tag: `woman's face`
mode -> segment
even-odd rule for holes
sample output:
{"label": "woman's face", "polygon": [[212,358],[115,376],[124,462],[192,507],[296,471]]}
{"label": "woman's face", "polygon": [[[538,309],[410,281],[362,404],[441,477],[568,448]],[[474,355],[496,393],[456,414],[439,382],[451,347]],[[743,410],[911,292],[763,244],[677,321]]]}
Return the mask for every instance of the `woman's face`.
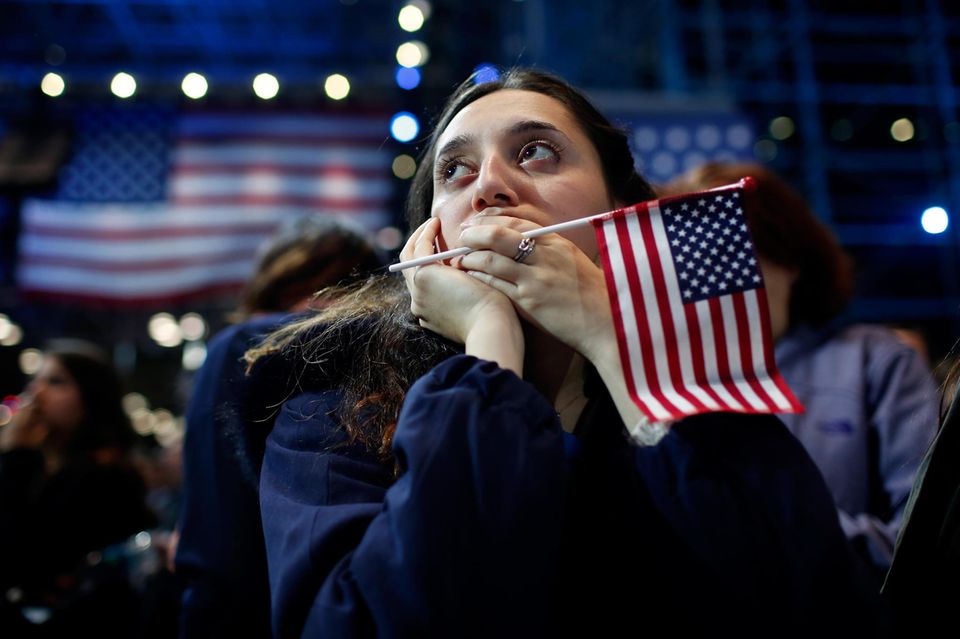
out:
{"label": "woman's face", "polygon": [[74,432],[84,417],[84,407],[80,390],[75,380],[55,356],[47,356],[38,372],[27,387],[26,393],[32,397],[36,418],[48,428],[52,437],[66,438]]}
{"label": "woman's face", "polygon": [[[457,113],[438,140],[434,166],[434,194],[430,215],[440,218],[444,249],[459,247],[460,223],[479,215],[500,215],[520,218],[545,226],[606,211],[614,207],[606,186],[597,151],[562,102],[539,93],[506,88],[480,98]],[[563,233],[591,258],[596,257],[597,249],[593,227],[587,226]]]}

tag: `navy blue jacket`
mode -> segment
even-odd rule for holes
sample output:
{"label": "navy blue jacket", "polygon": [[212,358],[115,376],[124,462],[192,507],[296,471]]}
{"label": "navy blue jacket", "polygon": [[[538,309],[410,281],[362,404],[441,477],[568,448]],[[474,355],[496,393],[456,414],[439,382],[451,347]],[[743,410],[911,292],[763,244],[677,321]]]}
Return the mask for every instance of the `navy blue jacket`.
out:
{"label": "navy blue jacket", "polygon": [[252,380],[246,376],[242,354],[283,322],[289,316],[273,314],[259,317],[226,328],[210,341],[205,362],[195,377],[186,413],[186,431],[183,456],[184,476],[179,527],[180,537],[175,559],[177,573],[184,578],[185,585],[181,609],[181,636],[209,638],[244,636],[269,637],[269,593],[255,469],[260,460],[251,461],[246,445],[248,425],[269,417],[269,406],[280,401],[271,401],[263,380]]}
{"label": "navy blue jacket", "polygon": [[272,595],[273,629],[276,637],[466,637],[617,636],[668,631],[675,636],[733,631],[746,636],[808,636],[812,632],[875,632],[883,622],[876,596],[843,536],[829,492],[803,448],[774,416],[702,415],[676,424],[657,447],[632,446],[606,393],[592,399],[579,423],[575,440],[564,434],[552,406],[529,384],[492,364],[461,354],[442,363],[415,384],[406,398],[393,442],[400,478],[366,451],[348,441],[333,414],[341,395],[336,388],[308,391],[286,402],[267,440],[261,475],[261,502]]}

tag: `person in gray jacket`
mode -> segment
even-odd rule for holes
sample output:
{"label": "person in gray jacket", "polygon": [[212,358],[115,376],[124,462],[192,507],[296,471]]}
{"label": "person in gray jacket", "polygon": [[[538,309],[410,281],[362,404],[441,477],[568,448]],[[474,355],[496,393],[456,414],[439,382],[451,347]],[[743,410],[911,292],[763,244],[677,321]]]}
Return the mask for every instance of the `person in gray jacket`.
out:
{"label": "person in gray jacket", "polygon": [[845,324],[840,316],[852,294],[853,282],[850,260],[828,228],[816,218],[806,201],[780,177],[761,165],[710,162],[683,175],[663,187],[663,194],[689,192],[732,183],[749,174],[756,180],[757,188],[745,201],[745,212],[755,241],[768,298],[777,365],[792,390],[806,408],[805,413],[779,416],[804,446],[821,471],[837,503],[842,528],[864,558],[874,567],[879,581],[887,570],[913,481],[925,451],[937,430],[937,390],[925,356],[899,339],[893,331],[880,326]]}

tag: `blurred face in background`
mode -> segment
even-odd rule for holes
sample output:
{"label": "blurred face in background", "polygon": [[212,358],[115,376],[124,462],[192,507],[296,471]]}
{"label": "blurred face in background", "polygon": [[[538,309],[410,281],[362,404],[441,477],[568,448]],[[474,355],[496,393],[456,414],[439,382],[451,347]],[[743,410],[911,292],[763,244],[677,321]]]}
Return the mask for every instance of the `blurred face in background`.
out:
{"label": "blurred face in background", "polygon": [[79,386],[61,362],[55,356],[47,356],[38,372],[28,385],[25,394],[30,397],[33,404],[33,420],[47,428],[49,432],[47,441],[52,444],[62,444],[69,440],[83,419],[85,410]]}

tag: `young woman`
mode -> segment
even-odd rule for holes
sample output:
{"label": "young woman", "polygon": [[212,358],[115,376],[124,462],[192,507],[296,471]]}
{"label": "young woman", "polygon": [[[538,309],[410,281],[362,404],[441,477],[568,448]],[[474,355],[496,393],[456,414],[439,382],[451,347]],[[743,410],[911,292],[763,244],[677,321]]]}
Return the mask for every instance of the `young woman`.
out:
{"label": "young woman", "polygon": [[[636,173],[626,139],[582,95],[560,79],[536,71],[514,70],[487,84],[463,83],[448,101],[422,154],[407,206],[413,233],[401,255],[407,259],[462,245],[478,249],[451,264],[432,264],[405,272],[405,278],[380,278],[341,296],[317,316],[278,333],[250,354],[255,378],[292,381],[267,438],[260,479],[275,636],[608,636],[641,630],[704,634],[722,629],[755,636],[870,627],[876,623],[875,594],[863,588],[859,568],[844,539],[828,491],[806,454],[775,417],[710,414],[655,427],[645,423],[625,392],[604,281],[591,228],[522,244],[521,232],[653,197],[648,184]],[[666,433],[653,447],[635,444],[658,433]]]}

